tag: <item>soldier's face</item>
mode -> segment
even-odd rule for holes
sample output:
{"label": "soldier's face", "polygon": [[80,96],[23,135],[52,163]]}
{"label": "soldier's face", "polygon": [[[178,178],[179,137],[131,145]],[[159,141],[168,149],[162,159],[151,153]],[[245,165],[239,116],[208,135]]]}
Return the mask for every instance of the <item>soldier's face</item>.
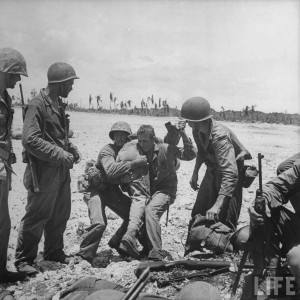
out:
{"label": "soldier's face", "polygon": [[60,96],[64,98],[67,98],[69,93],[70,93],[73,88],[72,87],[74,83],[74,79],[72,79],[67,81],[66,81],[61,84],[61,89]]}
{"label": "soldier's face", "polygon": [[12,89],[14,88],[17,82],[21,80],[21,76],[19,74],[15,74],[5,73],[7,74],[6,79],[6,87]]}
{"label": "soldier's face", "polygon": [[115,145],[119,147],[119,148],[123,147],[123,145],[127,142],[127,138],[128,134],[122,131],[116,131],[114,134],[114,141]]}
{"label": "soldier's face", "polygon": [[198,122],[188,121],[188,125],[194,130],[199,130],[201,126],[201,122]]}
{"label": "soldier's face", "polygon": [[154,141],[149,135],[145,134],[140,134],[136,137],[138,138],[138,143],[143,152],[146,153],[150,152],[153,149],[154,145]]}

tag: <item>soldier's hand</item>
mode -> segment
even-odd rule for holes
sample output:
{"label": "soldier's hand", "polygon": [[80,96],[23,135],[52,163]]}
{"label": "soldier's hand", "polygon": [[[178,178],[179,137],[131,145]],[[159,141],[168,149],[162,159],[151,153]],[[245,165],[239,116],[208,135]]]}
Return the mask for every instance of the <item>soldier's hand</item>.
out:
{"label": "soldier's hand", "polygon": [[216,221],[218,220],[218,216],[220,211],[220,207],[216,205],[213,206],[213,207],[206,212],[206,218],[207,220]]}
{"label": "soldier's hand", "polygon": [[72,154],[66,151],[63,151],[62,162],[63,165],[70,169],[74,168],[73,167],[74,162],[74,158]]}
{"label": "soldier's hand", "polygon": [[245,160],[245,156],[247,155],[247,152],[243,150],[243,151],[240,152],[236,158],[236,161],[241,161]]}
{"label": "soldier's hand", "polygon": [[180,131],[184,131],[186,126],[186,121],[182,119],[178,119],[180,120],[176,121],[175,125],[176,129]]}
{"label": "soldier's hand", "polygon": [[199,186],[197,182],[198,182],[198,174],[193,173],[192,178],[191,176],[190,182],[189,182],[192,189],[196,191],[197,190],[199,189]]}
{"label": "soldier's hand", "polygon": [[81,161],[82,157],[81,153],[78,151],[77,152],[75,157],[74,155],[74,163],[77,164]]}
{"label": "soldier's hand", "polygon": [[262,215],[257,213],[254,208],[253,206],[250,206],[248,210],[250,217],[250,222],[255,225],[263,225],[264,223],[264,219]]}

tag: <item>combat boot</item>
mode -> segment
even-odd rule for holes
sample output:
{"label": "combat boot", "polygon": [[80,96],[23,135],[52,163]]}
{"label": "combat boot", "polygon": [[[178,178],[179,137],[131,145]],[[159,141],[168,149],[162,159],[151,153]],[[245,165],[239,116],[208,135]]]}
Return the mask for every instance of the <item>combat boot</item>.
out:
{"label": "combat boot", "polygon": [[121,241],[119,248],[133,258],[138,259],[140,258],[139,252],[137,248],[136,238],[132,235],[128,233],[126,233],[123,237]]}
{"label": "combat boot", "polygon": [[3,272],[1,270],[0,274],[0,283],[14,283],[16,282],[25,280],[27,276],[27,274],[23,272],[12,272],[5,269]]}

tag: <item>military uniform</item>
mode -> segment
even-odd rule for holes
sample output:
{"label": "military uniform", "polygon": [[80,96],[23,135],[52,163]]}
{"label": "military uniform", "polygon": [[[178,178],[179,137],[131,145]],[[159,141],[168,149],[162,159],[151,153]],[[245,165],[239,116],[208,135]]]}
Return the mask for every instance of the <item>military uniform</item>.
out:
{"label": "military uniform", "polygon": [[35,162],[40,192],[36,193],[33,192],[32,174],[28,163],[24,176],[24,182],[27,182],[28,195],[27,199],[26,212],[20,223],[16,253],[16,265],[17,267],[24,263],[32,264],[37,255],[38,245],[41,239],[43,232],[45,238],[43,255],[45,260],[64,261],[65,258],[63,236],[70,214],[71,206],[70,175],[69,168],[63,164],[64,155],[66,147],[72,148],[77,151],[76,147],[66,140],[66,130],[67,126],[64,105],[59,97],[59,107],[56,107],[49,96],[49,88],[41,90],[40,94],[30,101],[24,122],[22,141],[24,147],[32,156]]}
{"label": "military uniform", "polygon": [[197,162],[200,166],[205,163],[207,167],[206,172],[200,186],[192,212],[192,217],[198,214],[205,216],[206,212],[214,205],[219,195],[228,196],[228,200],[223,206],[219,215],[219,220],[230,228],[235,229],[239,218],[242,201],[243,167],[243,160],[237,161],[236,158],[242,151],[246,151],[244,159],[251,159],[251,155],[243,145],[239,141],[234,133],[227,127],[212,119],[211,131],[208,140],[201,134],[197,130],[193,130],[193,136],[198,149]]}
{"label": "military uniform", "polygon": [[97,167],[106,178],[104,187],[100,190],[94,189],[86,199],[91,223],[91,226],[87,228],[80,246],[80,251],[76,254],[78,255],[86,260],[91,262],[95,256],[104,231],[107,225],[107,221],[105,211],[105,207],[107,206],[123,219],[123,223],[116,233],[114,243],[110,246],[118,247],[124,234],[125,234],[128,225],[131,200],[125,193],[123,193],[119,186],[121,182],[120,178],[131,169],[131,162],[115,162],[120,149],[114,144],[108,144],[101,149],[98,158],[96,165]]}
{"label": "military uniform", "polygon": [[11,133],[11,129],[13,117],[12,101],[6,90],[4,93],[4,99],[0,96],[0,242],[0,273],[6,269],[7,259],[7,250],[10,232],[11,224],[10,215],[9,217],[8,199],[11,177],[11,156],[12,150]]}
{"label": "military uniform", "polygon": [[196,150],[190,140],[183,142],[184,146],[182,149],[174,145],[179,143],[179,139],[173,138],[171,133],[166,136],[165,140],[166,143],[155,143],[154,147],[154,151],[152,156],[148,154],[147,158],[149,165],[150,186],[151,196],[149,203],[147,203],[145,211],[145,221],[147,237],[150,244],[148,246],[150,251],[149,258],[159,259],[163,258],[160,219],[163,214],[174,201],[176,197],[177,187],[178,182],[174,164],[174,160],[178,158],[181,160],[193,160],[196,156]]}

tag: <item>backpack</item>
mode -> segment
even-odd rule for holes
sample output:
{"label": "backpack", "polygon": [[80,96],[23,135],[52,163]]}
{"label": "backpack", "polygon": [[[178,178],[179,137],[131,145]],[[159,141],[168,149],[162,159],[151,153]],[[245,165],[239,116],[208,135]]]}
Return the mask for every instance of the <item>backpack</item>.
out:
{"label": "backpack", "polygon": [[219,254],[226,251],[231,252],[233,251],[233,246],[230,240],[234,231],[224,224],[220,222],[215,223],[214,221],[207,220],[205,216],[199,215],[194,216],[190,222],[189,225],[188,235],[185,247],[185,255],[196,250],[201,251],[205,248]]}

